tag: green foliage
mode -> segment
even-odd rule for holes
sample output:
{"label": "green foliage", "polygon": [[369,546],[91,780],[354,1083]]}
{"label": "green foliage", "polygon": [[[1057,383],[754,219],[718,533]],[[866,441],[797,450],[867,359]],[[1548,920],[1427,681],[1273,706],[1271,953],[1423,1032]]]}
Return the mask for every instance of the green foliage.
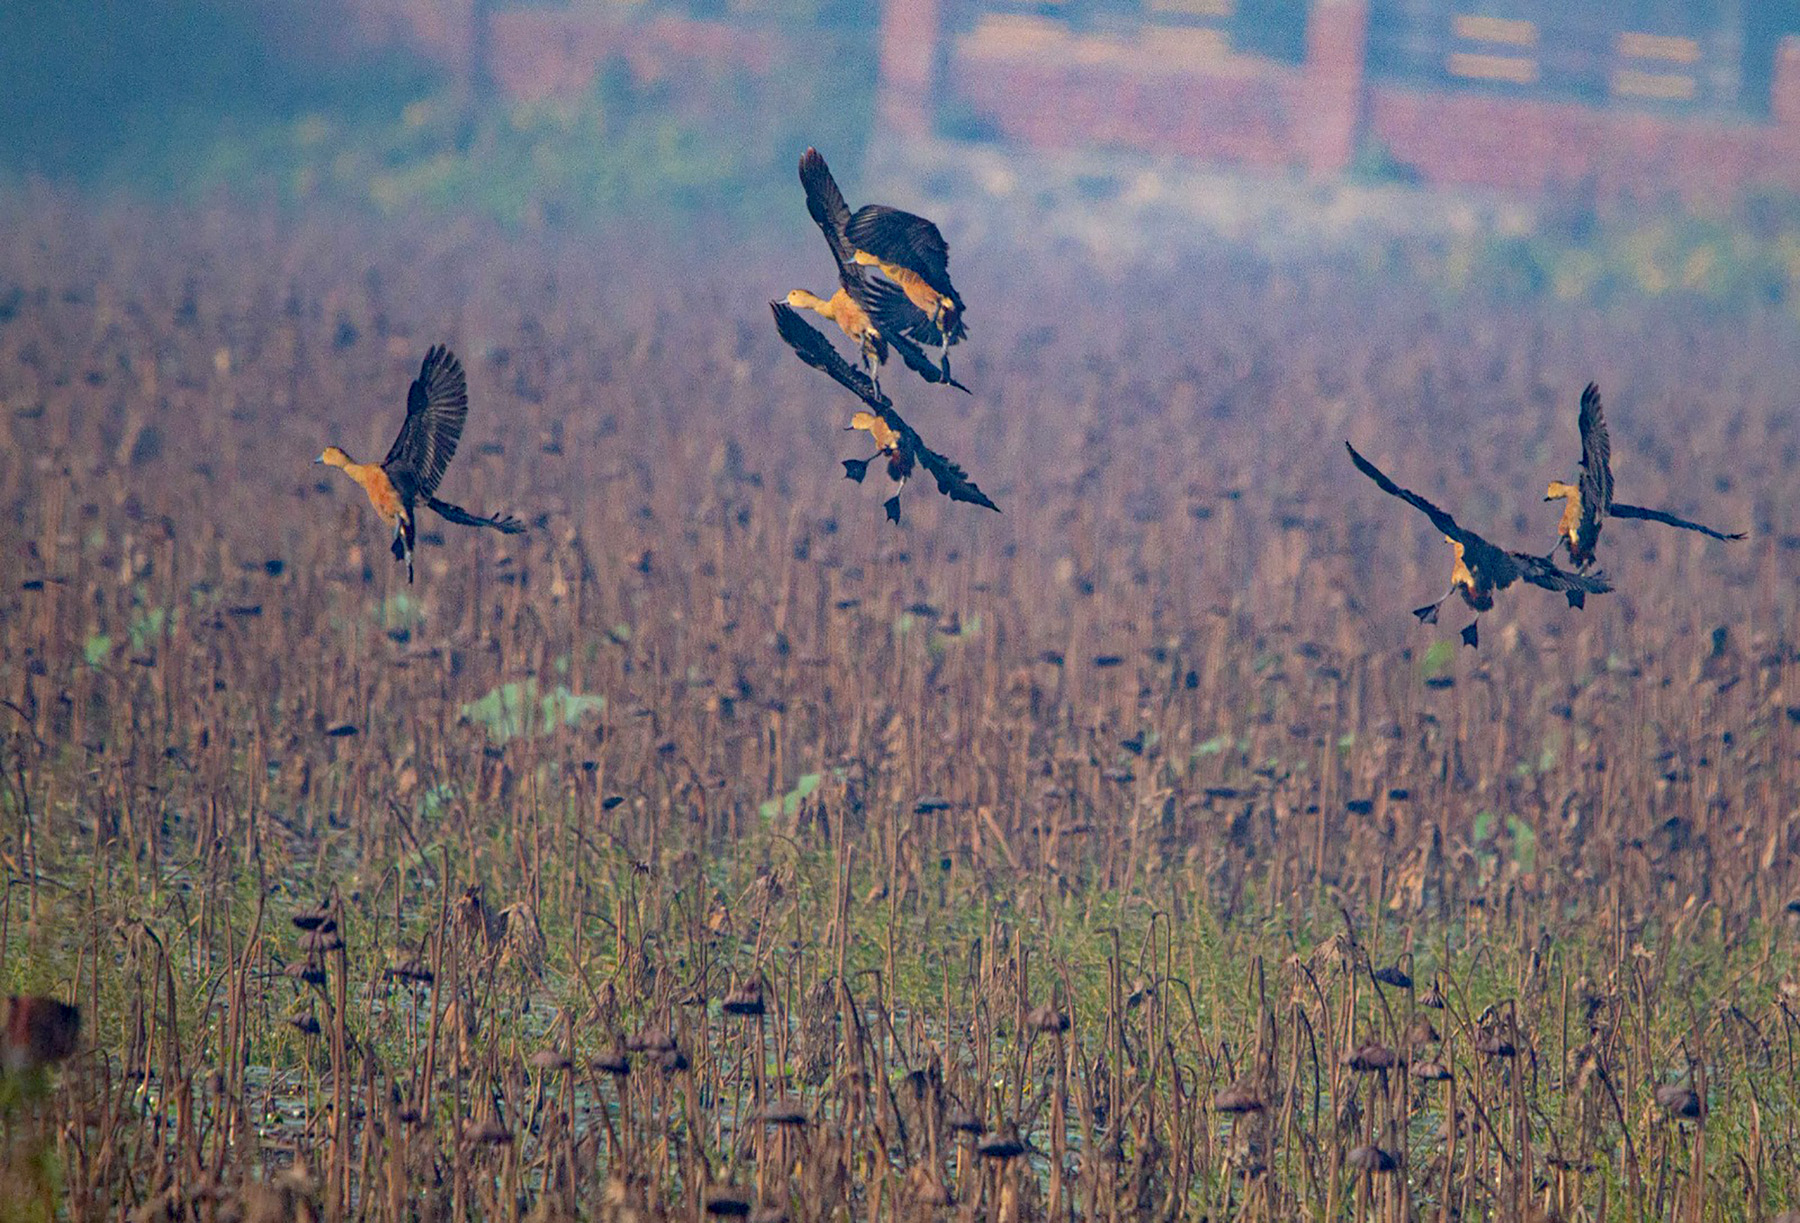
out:
{"label": "green foliage", "polygon": [[1598,216],[1590,209],[1552,209],[1526,233],[1483,232],[1456,239],[1436,262],[1434,275],[1455,292],[1475,291],[1510,299],[1544,296],[1602,307],[1648,299],[1684,300],[1726,309],[1783,305],[1800,313],[1800,198],[1766,194],[1749,198],[1734,208],[1702,213],[1657,210]]}
{"label": "green foliage", "polygon": [[1445,674],[1453,669],[1457,647],[1454,641],[1447,639],[1440,639],[1432,643],[1421,660],[1419,669],[1421,679],[1431,679]]}
{"label": "green foliage", "polygon": [[415,628],[422,624],[425,618],[424,606],[419,600],[402,591],[389,595],[380,606],[380,621],[385,627],[396,628],[400,627]]}
{"label": "green foliage", "polygon": [[355,109],[362,100],[395,89],[417,89],[425,78],[418,67],[396,60],[346,63],[334,68],[298,58],[288,42],[258,20],[257,6],[227,4],[214,0],[162,0],[156,5],[119,4],[114,0],[60,0],[53,4],[0,5],[0,80],[5,80],[7,121],[0,125],[0,166],[14,173],[48,175],[108,187],[129,183],[169,189],[185,178],[195,156],[227,130],[250,130],[323,105]]}
{"label": "green foliage", "polygon": [[1397,158],[1386,144],[1374,136],[1368,136],[1360,142],[1354,154],[1348,172],[1353,181],[1374,185],[1396,184],[1403,185],[1415,185],[1421,180],[1416,167]]}
{"label": "green foliage", "polygon": [[[817,26],[807,44],[808,60],[776,64],[765,77],[729,71],[685,73],[675,86],[638,82],[621,58],[602,65],[586,95],[528,104],[479,94],[403,57],[366,55],[336,62],[303,57],[294,49],[323,18],[296,13],[264,15],[214,0],[176,0],[134,21],[100,0],[0,8],[0,69],[17,109],[0,128],[0,182],[40,174],[97,187],[193,199],[235,195],[300,207],[367,208],[381,213],[461,211],[522,227],[634,217],[745,213],[764,188],[790,187],[796,151],[814,142],[853,165],[872,118],[873,42],[867,23]],[[830,6],[798,3],[790,19],[811,22]]]}
{"label": "green foliage", "polygon": [[1516,816],[1507,816],[1506,826],[1513,848],[1513,859],[1522,871],[1529,872],[1535,870],[1537,837],[1534,829]]}
{"label": "green foliage", "polygon": [[801,775],[797,780],[795,787],[779,799],[770,798],[760,805],[759,813],[765,820],[773,819],[778,813],[785,818],[791,819],[797,815],[802,802],[816,790],[822,779],[822,774],[814,772]]}
{"label": "green foliage", "polygon": [[535,676],[502,684],[475,701],[465,703],[459,708],[460,716],[483,727],[494,741],[503,742],[520,737],[532,737],[575,725],[585,718],[603,713],[606,707],[605,696],[575,693],[562,683],[542,693]]}
{"label": "green foliage", "polygon": [[149,646],[154,638],[163,633],[168,617],[166,609],[159,607],[149,609],[133,621],[128,630],[132,649],[141,652]]}

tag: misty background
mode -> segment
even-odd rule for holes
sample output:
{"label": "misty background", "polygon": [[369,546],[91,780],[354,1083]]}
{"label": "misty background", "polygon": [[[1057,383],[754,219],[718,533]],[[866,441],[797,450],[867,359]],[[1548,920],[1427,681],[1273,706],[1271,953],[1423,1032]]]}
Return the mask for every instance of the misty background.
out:
{"label": "misty background", "polygon": [[[993,97],[1058,120],[1070,98],[1019,95],[1045,76],[996,81],[994,66],[1045,64],[1052,75],[1116,47],[1169,49],[1145,76],[1216,58],[1222,80],[1246,63],[1278,82],[1304,72],[1311,5],[1304,0],[932,0],[875,6],[836,0],[441,0],[330,0],[326,3],[71,0],[0,11],[0,189],[44,181],[99,196],[183,203],[230,200],[294,209],[409,217],[474,216],[512,230],[722,227],[741,240],[791,230],[792,161],[807,144],[825,149],[853,192],[881,189],[1022,238],[1049,234],[1106,258],[1151,257],[1174,242],[1235,241],[1305,251],[1354,249],[1376,269],[1419,268],[1447,287],[1592,301],[1676,292],[1728,307],[1800,302],[1800,207],[1789,189],[1722,181],[1718,193],[1633,191],[1627,197],[1581,177],[1517,191],[1441,182],[1393,152],[1365,120],[1346,169],[1322,175],[1236,156],[1170,154],[1191,132],[1210,139],[1220,125],[1267,126],[1254,90],[1222,109],[1173,118],[1168,139],[1139,138],[1134,115],[1050,142],[1010,130]],[[1364,72],[1372,83],[1452,98],[1514,98],[1637,114],[1657,123],[1768,129],[1782,39],[1800,32],[1800,0],[1756,4],[1695,0],[1576,5],[1378,0],[1368,7]],[[935,73],[924,131],[896,134],[880,112],[883,38],[891,58],[920,57]],[[1628,72],[1636,91],[1609,64],[1625,38],[1650,38],[1678,73]],[[1517,29],[1528,31],[1529,81],[1506,79]],[[910,33],[920,13],[935,21],[936,44],[925,47]],[[1300,109],[1341,105],[1300,93]],[[1458,38],[1495,38],[1467,55]],[[1685,97],[1657,82],[1690,80]]]}

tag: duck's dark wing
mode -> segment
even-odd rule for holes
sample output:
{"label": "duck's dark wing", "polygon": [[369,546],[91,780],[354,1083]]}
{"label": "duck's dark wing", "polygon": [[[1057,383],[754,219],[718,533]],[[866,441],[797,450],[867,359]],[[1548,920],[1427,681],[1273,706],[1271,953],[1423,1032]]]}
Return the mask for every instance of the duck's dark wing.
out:
{"label": "duck's dark wing", "polygon": [[868,205],[856,211],[845,231],[854,248],[867,252],[883,262],[912,271],[939,293],[958,300],[948,272],[948,247],[938,227],[929,220],[911,213],[881,205]]}
{"label": "duck's dark wing", "polygon": [[860,398],[875,411],[884,415],[892,411],[891,401],[877,389],[865,373],[849,365],[822,333],[802,319],[796,311],[783,302],[770,302],[779,333],[803,362],[824,372]]}
{"label": "duck's dark wing", "polygon": [[947,364],[932,360],[921,347],[921,343],[940,344],[939,332],[924,312],[911,302],[899,287],[882,278],[863,280],[859,289],[849,290],[873,322],[877,330],[899,354],[906,365],[929,383],[950,385],[969,393],[968,388],[951,377]]}
{"label": "duck's dark wing", "polygon": [[[884,277],[866,277],[865,286],[858,297],[858,301],[883,333],[890,336],[898,335],[911,339],[918,345],[933,347],[943,346],[947,340],[945,330],[906,296],[905,291]],[[945,316],[949,342],[957,343],[966,337],[967,331],[959,312]]]}
{"label": "duck's dark wing", "polygon": [[1426,514],[1443,535],[1463,545],[1463,561],[1472,572],[1482,575],[1496,589],[1503,589],[1522,576],[1514,556],[1474,532],[1460,526],[1450,514],[1421,496],[1396,484],[1346,441],[1346,446],[1356,466],[1384,491],[1405,501]]}
{"label": "duck's dark wing", "polygon": [[840,277],[853,276],[860,281],[862,277],[861,269],[854,263],[854,250],[847,236],[851,213],[824,158],[814,149],[809,147],[799,161],[799,175],[806,197],[808,212],[821,230],[839,267]]}
{"label": "duck's dark wing", "polygon": [[1663,511],[1613,502],[1609,511],[1612,517],[1653,521],[1700,533],[1718,540],[1732,541],[1746,538],[1746,532],[1725,533]]}
{"label": "duck's dark wing", "polygon": [[1002,509],[992,502],[977,483],[968,478],[968,472],[923,443],[912,429],[904,429],[910,437],[920,465],[938,481],[938,491],[953,501],[966,501],[999,513]]}
{"label": "duck's dark wing", "polygon": [[[878,392],[865,374],[849,365],[826,338],[783,302],[770,302],[779,333],[802,361],[825,373],[858,396],[900,436],[899,452],[923,465],[935,478],[940,492],[953,499],[999,510],[959,465],[927,447],[917,433],[893,407],[889,398]],[[860,468],[850,468],[851,478],[860,478]]]}
{"label": "duck's dark wing", "polygon": [[1591,555],[1604,518],[1612,501],[1613,479],[1610,467],[1610,441],[1597,384],[1591,383],[1584,389],[1580,402],[1579,426],[1582,439],[1581,473],[1579,480],[1581,514],[1577,533],[1583,555]]}
{"label": "duck's dark wing", "polygon": [[1503,552],[1510,575],[1504,583],[1496,582],[1497,588],[1510,584],[1512,580],[1522,580],[1545,589],[1563,593],[1578,592],[1584,594],[1604,593],[1614,589],[1602,572],[1579,574],[1561,569],[1540,556],[1514,552]]}
{"label": "duck's dark wing", "polygon": [[1491,549],[1485,540],[1460,527],[1452,516],[1423,497],[1395,483],[1346,441],[1346,447],[1354,463],[1360,471],[1372,480],[1385,492],[1406,501],[1427,515],[1442,534],[1463,543],[1467,550],[1472,544]]}
{"label": "duck's dark wing", "polygon": [[381,466],[407,497],[426,500],[434,493],[454,455],[465,423],[468,407],[465,375],[457,357],[441,344],[429,349],[418,376],[409,389],[407,415],[400,432]]}
{"label": "duck's dark wing", "polygon": [[480,516],[432,496],[425,502],[436,514],[448,521],[463,526],[492,528],[506,534],[522,533],[526,528],[524,523],[509,515]]}

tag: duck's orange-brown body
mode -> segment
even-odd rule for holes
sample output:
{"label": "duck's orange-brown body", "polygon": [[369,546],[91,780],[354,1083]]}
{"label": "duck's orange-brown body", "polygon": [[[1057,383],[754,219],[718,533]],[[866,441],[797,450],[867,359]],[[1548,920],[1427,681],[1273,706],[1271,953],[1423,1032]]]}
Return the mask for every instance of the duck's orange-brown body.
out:
{"label": "duck's orange-brown body", "polygon": [[359,464],[338,446],[328,446],[315,462],[341,469],[362,488],[375,511],[394,532],[392,555],[406,564],[409,584],[414,579],[415,510],[423,504],[447,521],[471,527],[488,527],[510,535],[525,530],[524,525],[510,516],[480,516],[436,497],[436,489],[456,451],[468,409],[467,385],[462,366],[446,345],[438,344],[427,352],[418,375],[408,390],[406,418],[386,458],[380,464]]}
{"label": "duck's orange-brown body", "polygon": [[1558,540],[1566,544],[1569,557],[1580,568],[1592,563],[1601,520],[1601,514],[1588,514],[1581,486],[1552,480],[1547,487],[1546,500],[1562,499],[1566,503],[1558,524]]}
{"label": "duck's orange-brown body", "polygon": [[341,448],[332,447],[327,449],[321,457],[322,462],[342,470],[363,488],[372,506],[389,527],[398,526],[404,517],[408,516],[407,508],[386,471],[378,464],[355,463]]}
{"label": "duck's orange-brown body", "polygon": [[935,321],[955,304],[953,300],[933,288],[917,273],[907,268],[884,261],[866,251],[857,250],[854,255],[855,262],[865,266],[877,266],[882,273],[900,287],[910,301]]}
{"label": "duck's orange-brown body", "polygon": [[788,293],[789,304],[797,308],[812,310],[838,325],[847,337],[860,345],[866,343],[875,329],[869,314],[841,287],[828,299],[823,299],[806,290],[797,289]]}
{"label": "duck's orange-brown body", "polygon": [[1560,518],[1558,531],[1561,536],[1569,541],[1572,550],[1578,546],[1578,529],[1582,514],[1582,505],[1579,489],[1564,486],[1568,491],[1564,494],[1565,508]]}
{"label": "duck's orange-brown body", "polygon": [[1491,582],[1477,577],[1465,561],[1465,547],[1461,542],[1447,538],[1453,545],[1456,557],[1452,578],[1452,585],[1471,608],[1479,612],[1491,610],[1494,605],[1493,586]]}

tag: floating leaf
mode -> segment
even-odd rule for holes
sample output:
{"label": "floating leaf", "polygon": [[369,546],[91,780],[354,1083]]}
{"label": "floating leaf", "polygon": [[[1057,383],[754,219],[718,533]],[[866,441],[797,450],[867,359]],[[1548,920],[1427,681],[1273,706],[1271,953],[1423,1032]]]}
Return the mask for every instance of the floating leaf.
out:
{"label": "floating leaf", "polygon": [[98,667],[107,660],[113,650],[113,639],[109,634],[97,633],[89,637],[84,646],[84,659],[90,667]]}
{"label": "floating leaf", "polygon": [[380,618],[382,624],[390,627],[422,624],[425,617],[422,603],[404,592],[389,595],[381,609]]}
{"label": "floating leaf", "polygon": [[541,692],[536,678],[504,683],[477,700],[463,704],[459,711],[462,717],[481,725],[497,743],[516,737],[539,735],[576,724],[586,717],[603,713],[607,705],[604,695],[574,693],[563,683],[546,692]]}
{"label": "floating leaf", "polygon": [[1440,677],[1454,666],[1456,647],[1455,643],[1449,639],[1434,641],[1426,652],[1420,664],[1421,678],[1428,679]]}
{"label": "floating leaf", "polygon": [[131,625],[128,630],[133,651],[142,652],[148,645],[152,638],[161,634],[168,619],[166,609],[156,606],[140,616]]}
{"label": "floating leaf", "polygon": [[1494,813],[1486,809],[1477,813],[1474,819],[1472,830],[1473,840],[1478,844],[1484,843],[1490,839],[1493,834],[1497,821]]}
{"label": "floating leaf", "polygon": [[765,820],[774,818],[778,812],[784,817],[790,819],[797,816],[801,803],[816,790],[822,779],[822,773],[807,773],[799,777],[794,788],[780,798],[766,800],[759,805],[759,813]]}
{"label": "floating leaf", "polygon": [[1531,872],[1535,870],[1536,847],[1537,835],[1534,829],[1516,816],[1508,816],[1506,822],[1507,829],[1513,845],[1513,859],[1522,872]]}
{"label": "floating leaf", "polygon": [[802,801],[815,791],[821,780],[821,774],[811,773],[800,776],[796,785],[783,799],[783,814],[790,817],[796,815]]}

